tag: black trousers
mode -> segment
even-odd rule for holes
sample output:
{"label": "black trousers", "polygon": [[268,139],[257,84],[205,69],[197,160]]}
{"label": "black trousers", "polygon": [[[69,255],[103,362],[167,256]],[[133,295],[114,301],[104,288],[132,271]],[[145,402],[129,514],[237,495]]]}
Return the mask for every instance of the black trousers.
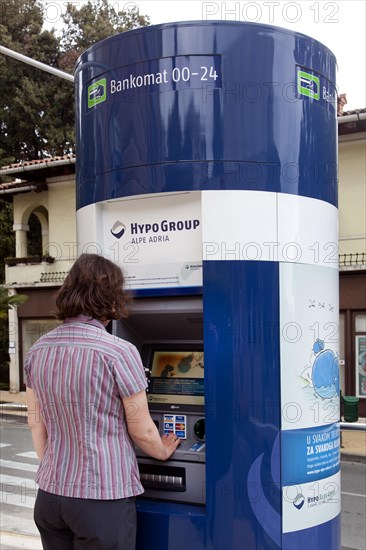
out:
{"label": "black trousers", "polygon": [[65,497],[49,493],[38,489],[34,512],[34,519],[40,533],[44,550],[134,550],[136,539],[136,506],[134,497],[116,500],[96,500]]}

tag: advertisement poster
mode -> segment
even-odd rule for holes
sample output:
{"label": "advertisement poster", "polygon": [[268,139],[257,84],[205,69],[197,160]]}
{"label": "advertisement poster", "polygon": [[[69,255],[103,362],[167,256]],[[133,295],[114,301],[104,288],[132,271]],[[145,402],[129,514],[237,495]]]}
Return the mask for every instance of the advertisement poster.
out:
{"label": "advertisement poster", "polygon": [[281,436],[282,476],[283,533],[310,528],[335,518],[340,512],[340,439],[339,420],[340,416],[339,399],[340,390],[339,373],[339,328],[338,271],[332,268],[316,265],[281,263],[280,268],[280,331],[282,432]]}
{"label": "advertisement poster", "polygon": [[320,428],[311,428],[300,430],[291,430],[283,431],[281,440],[282,450],[282,480],[284,486],[288,486],[313,482],[336,474],[340,468],[340,431],[339,424],[333,424]]}
{"label": "advertisement poster", "polygon": [[340,417],[339,400],[340,387],[339,376],[339,314],[338,271],[332,268],[321,266],[302,264],[280,263],[280,322],[281,338],[280,343],[281,365],[281,388],[282,430],[291,430],[317,427],[338,422]]}
{"label": "advertisement poster", "polygon": [[366,335],[364,336],[356,336],[356,392],[357,396],[361,398],[366,396]]}

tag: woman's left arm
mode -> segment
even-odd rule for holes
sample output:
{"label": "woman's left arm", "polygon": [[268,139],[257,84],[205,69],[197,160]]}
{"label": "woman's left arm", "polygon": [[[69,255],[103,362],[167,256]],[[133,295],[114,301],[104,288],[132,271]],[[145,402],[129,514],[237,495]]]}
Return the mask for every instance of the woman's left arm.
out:
{"label": "woman's left arm", "polygon": [[46,427],[43,420],[41,415],[39,402],[34,392],[31,388],[27,387],[26,390],[27,403],[28,415],[28,426],[30,427],[32,436],[33,444],[37,455],[40,460],[43,458],[45,450],[47,439],[47,434]]}

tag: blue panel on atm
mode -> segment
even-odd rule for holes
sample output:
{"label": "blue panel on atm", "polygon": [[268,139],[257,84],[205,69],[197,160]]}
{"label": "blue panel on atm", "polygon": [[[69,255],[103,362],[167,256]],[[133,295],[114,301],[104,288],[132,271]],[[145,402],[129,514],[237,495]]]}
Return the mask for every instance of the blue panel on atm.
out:
{"label": "blue panel on atm", "polygon": [[[280,377],[279,342],[276,336],[279,325],[278,264],[273,262],[229,261],[205,261],[204,266],[205,363],[211,367],[205,372],[206,408],[206,479],[207,487],[206,504],[210,512],[210,525],[215,525],[215,540],[213,548],[240,548],[238,536],[242,536],[247,548],[277,549],[280,545],[281,535],[281,504],[279,444],[280,410],[278,406]],[[243,531],[238,527],[242,521]]]}

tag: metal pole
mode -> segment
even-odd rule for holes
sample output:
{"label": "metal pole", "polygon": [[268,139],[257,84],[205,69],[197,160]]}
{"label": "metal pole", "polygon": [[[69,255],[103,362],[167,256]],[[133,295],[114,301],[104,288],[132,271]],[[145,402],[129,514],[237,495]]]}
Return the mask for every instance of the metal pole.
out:
{"label": "metal pole", "polygon": [[57,76],[65,79],[71,82],[74,82],[74,76],[70,74],[50,66],[40,62],[32,59],[24,55],[14,51],[10,49],[0,45],[0,53],[8,56],[37,68],[45,71]]}

